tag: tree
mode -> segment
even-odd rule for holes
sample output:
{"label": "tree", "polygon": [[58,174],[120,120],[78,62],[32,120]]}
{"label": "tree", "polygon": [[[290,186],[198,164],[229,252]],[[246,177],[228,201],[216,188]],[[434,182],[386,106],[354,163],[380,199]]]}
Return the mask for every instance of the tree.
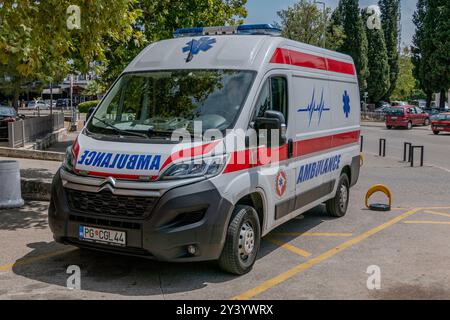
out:
{"label": "tree", "polygon": [[69,72],[71,68],[83,72],[89,70],[93,61],[105,61],[105,48],[102,44],[104,39],[113,39],[117,41],[129,40],[135,32],[131,26],[139,13],[130,9],[135,0],[115,0],[79,1],[81,29],[69,29],[67,10],[73,1],[69,0],[53,0],[39,1],[17,0],[5,0],[0,3],[0,87],[10,87],[14,97],[14,106],[18,99],[22,86],[31,81],[39,81],[45,83],[52,82],[63,74]]}
{"label": "tree", "polygon": [[429,65],[431,72],[429,75],[429,80],[434,91],[440,93],[440,100],[439,105],[440,109],[445,109],[445,98],[450,86],[450,1],[446,0],[429,0],[428,3],[429,6],[425,18],[425,32],[429,32],[429,42],[426,46],[429,50]]}
{"label": "tree", "polygon": [[399,74],[399,67],[398,38],[398,20],[400,11],[400,0],[381,0],[378,2],[381,12],[381,18],[387,52],[389,66],[390,68],[390,86],[386,93],[384,98],[389,101],[390,97],[396,86],[397,79]]}
{"label": "tree", "polygon": [[323,38],[324,30],[326,33],[326,40],[325,47],[329,49],[335,49],[342,44],[343,38],[344,37],[342,27],[337,25],[331,25],[331,8],[327,7],[324,12],[317,7],[317,5],[306,0],[300,0],[292,6],[280,11],[277,13],[281,20],[281,27],[283,31],[283,36],[293,40],[317,46],[323,46]]}
{"label": "tree", "polygon": [[175,30],[179,28],[202,26],[211,26],[232,25],[241,24],[247,15],[245,7],[247,0],[138,0],[134,5],[134,9],[139,11],[141,14],[133,25],[133,28],[137,34],[142,31],[142,37],[138,37],[132,38],[125,44],[121,42],[109,41],[108,46],[107,58],[108,64],[103,78],[109,85],[142,49],[144,45],[163,39],[171,38]]}
{"label": "tree", "polygon": [[419,0],[416,11],[414,15],[414,22],[416,26],[416,33],[414,37],[412,50],[413,54],[413,60],[415,67],[414,72],[420,84],[420,86],[427,94],[427,101],[428,107],[431,103],[431,97],[433,92],[441,92],[441,99],[439,105],[442,110],[445,105],[445,95],[450,85],[450,57],[448,53],[450,52],[450,18],[450,2],[445,0]]}
{"label": "tree", "polygon": [[369,75],[368,68],[368,62],[367,58],[368,44],[365,30],[359,8],[358,0],[340,0],[336,12],[333,17],[334,19],[334,23],[341,25],[343,27],[345,38],[341,46],[337,50],[349,55],[353,58],[357,72],[361,93],[365,91],[367,87],[367,79]]}
{"label": "tree", "polygon": [[395,88],[391,96],[393,100],[402,100],[400,101],[409,100],[420,99],[421,97],[420,92],[416,90],[416,81],[413,74],[413,70],[414,66],[412,62],[411,53],[408,48],[404,48],[403,53],[399,57],[399,72],[398,77]]}
{"label": "tree", "polygon": [[[383,30],[375,28],[373,29],[367,29],[366,31],[368,43],[368,66],[369,74],[367,80],[367,91],[369,95],[369,100],[374,103],[378,103],[386,94],[390,88],[390,84],[388,56],[384,36]],[[365,13],[363,15],[364,18],[369,18],[369,14]]]}
{"label": "tree", "polygon": [[413,21],[415,25],[416,29],[413,39],[413,43],[411,47],[412,57],[412,61],[414,65],[413,73],[418,83],[420,88],[424,91],[427,97],[427,108],[431,107],[431,103],[433,91],[431,84],[426,77],[431,71],[428,63],[430,54],[428,46],[430,33],[425,31],[425,19],[428,8],[428,0],[419,0],[416,7],[416,10],[413,16]]}

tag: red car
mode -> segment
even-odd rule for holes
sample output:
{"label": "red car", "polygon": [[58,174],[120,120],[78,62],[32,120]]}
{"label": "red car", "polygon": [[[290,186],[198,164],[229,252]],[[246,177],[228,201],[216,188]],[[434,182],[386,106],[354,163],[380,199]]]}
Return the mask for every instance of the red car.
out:
{"label": "red car", "polygon": [[442,113],[437,116],[432,121],[431,127],[434,134],[438,135],[441,132],[450,132],[450,112],[446,112],[448,113]]}
{"label": "red car", "polygon": [[422,125],[426,126],[430,125],[430,115],[418,107],[407,105],[409,106],[400,106],[391,108],[387,110],[386,115],[386,125],[387,129],[391,129],[395,127],[404,127],[410,130],[414,126],[418,125]]}

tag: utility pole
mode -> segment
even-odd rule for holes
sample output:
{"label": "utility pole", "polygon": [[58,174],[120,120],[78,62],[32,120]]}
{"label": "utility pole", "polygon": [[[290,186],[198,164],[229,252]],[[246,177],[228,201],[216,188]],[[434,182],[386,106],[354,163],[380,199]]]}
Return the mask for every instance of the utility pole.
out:
{"label": "utility pole", "polygon": [[327,17],[326,10],[326,6],[325,2],[319,1],[314,0],[314,4],[319,4],[323,5],[323,28],[322,43],[322,47],[325,48],[326,46],[326,27]]}

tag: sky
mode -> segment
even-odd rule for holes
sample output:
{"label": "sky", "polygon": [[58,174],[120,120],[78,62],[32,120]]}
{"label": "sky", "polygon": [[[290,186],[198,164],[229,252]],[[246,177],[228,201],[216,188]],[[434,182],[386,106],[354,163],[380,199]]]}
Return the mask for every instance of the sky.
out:
{"label": "sky", "polygon": [[[288,7],[298,1],[296,0],[247,0],[247,6],[248,16],[245,23],[266,23],[279,22],[277,12]],[[415,28],[412,21],[412,17],[416,6],[417,0],[402,0],[402,46],[407,46],[411,45],[413,35]],[[363,8],[373,4],[377,4],[378,0],[360,0],[360,6]],[[326,4],[334,9],[340,0],[323,0]]]}

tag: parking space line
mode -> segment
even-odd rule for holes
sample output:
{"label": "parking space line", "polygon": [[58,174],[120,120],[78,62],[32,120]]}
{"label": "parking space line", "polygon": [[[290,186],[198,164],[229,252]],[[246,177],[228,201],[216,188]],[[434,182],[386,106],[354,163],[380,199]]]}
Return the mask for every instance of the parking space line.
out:
{"label": "parking space line", "polygon": [[288,243],[281,241],[278,240],[271,237],[267,237],[263,239],[282,248],[286,250],[290,251],[303,257],[309,257],[312,255],[311,253],[307,251],[294,246]]}
{"label": "parking space line", "polygon": [[433,211],[427,211],[429,210],[425,211],[425,213],[436,215],[450,218],[450,214],[446,213],[439,212]]}
{"label": "parking space line", "polygon": [[248,300],[268,290],[273,287],[278,285],[298,274],[326,260],[347,249],[376,234],[419,212],[423,208],[415,208],[400,215],[388,221],[349,240],[342,244],[335,247],[330,250],[296,266],[285,272],[278,275],[247,291],[232,298],[234,300]]}
{"label": "parking space line", "polygon": [[275,236],[297,237],[350,237],[354,235],[351,233],[330,233],[310,232],[303,232],[305,233],[297,232],[288,232],[286,233],[274,233]]}
{"label": "parking space line", "polygon": [[0,272],[4,272],[9,271],[14,267],[28,265],[33,263],[36,262],[50,258],[72,251],[76,250],[76,248],[68,248],[61,250],[52,252],[45,254],[39,255],[35,257],[25,258],[19,261],[1,266],[0,267]]}
{"label": "parking space line", "polygon": [[442,222],[444,221],[406,221],[403,223],[408,224],[424,224],[441,225],[450,225],[450,221]]}

